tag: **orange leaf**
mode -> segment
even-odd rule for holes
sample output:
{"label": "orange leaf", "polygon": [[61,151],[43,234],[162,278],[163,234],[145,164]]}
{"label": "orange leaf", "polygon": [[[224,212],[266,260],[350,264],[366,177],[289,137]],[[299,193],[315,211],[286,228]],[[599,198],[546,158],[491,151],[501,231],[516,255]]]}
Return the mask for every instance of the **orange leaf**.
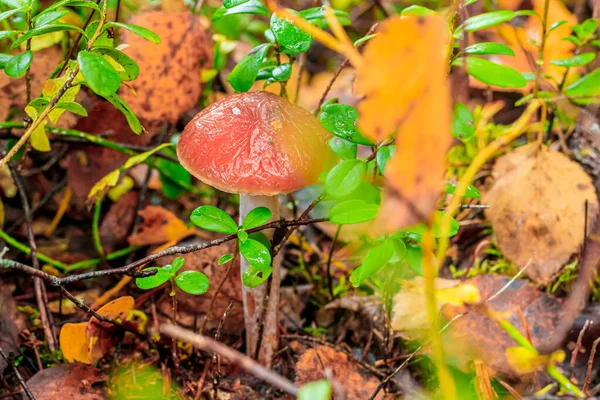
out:
{"label": "orange leaf", "polygon": [[369,138],[380,141],[398,130],[396,140],[397,152],[386,168],[387,188],[378,224],[386,231],[396,230],[430,216],[433,211],[442,186],[442,179],[445,163],[445,154],[450,144],[450,103],[449,90],[446,78],[447,72],[446,52],[448,44],[448,27],[445,19],[440,16],[430,16],[425,18],[409,17],[394,17],[383,23],[376,37],[367,44],[364,55],[367,65],[357,73],[357,90],[366,97],[358,106],[360,115],[359,127]]}
{"label": "orange leaf", "polygon": [[159,206],[148,206],[139,212],[143,220],[138,232],[128,238],[130,245],[152,245],[163,244],[167,242],[177,242],[186,237],[195,233],[195,230],[188,228],[184,222],[171,212]]}
{"label": "orange leaf", "polygon": [[[127,317],[129,312],[133,309],[135,301],[133,297],[129,296],[124,296],[119,298],[118,298],[105,305],[98,310],[98,314],[99,314],[105,317],[111,318],[116,320],[119,319],[122,321]],[[93,316],[91,320],[95,319]]]}
{"label": "orange leaf", "polygon": [[88,353],[87,322],[82,322],[80,323],[67,323],[61,328],[60,335],[60,347],[65,359],[70,362],[80,362],[86,364],[90,364],[90,359]]}

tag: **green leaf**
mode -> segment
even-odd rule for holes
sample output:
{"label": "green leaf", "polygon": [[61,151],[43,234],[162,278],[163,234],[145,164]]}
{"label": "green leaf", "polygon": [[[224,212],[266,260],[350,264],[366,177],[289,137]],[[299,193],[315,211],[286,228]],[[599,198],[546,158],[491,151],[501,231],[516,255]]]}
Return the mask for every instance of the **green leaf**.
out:
{"label": "green leaf", "polygon": [[509,47],[503,44],[498,43],[494,42],[483,42],[468,46],[462,51],[466,54],[473,55],[484,55],[495,54],[504,55],[515,56],[514,51]]}
{"label": "green leaf", "polygon": [[143,290],[147,290],[155,288],[160,286],[169,280],[171,276],[169,272],[163,268],[152,267],[146,268],[142,271],[157,270],[157,273],[154,275],[146,277],[136,278],[135,282],[138,287]]}
{"label": "green leaf", "polygon": [[173,260],[172,264],[167,265],[162,267],[173,275],[175,275],[181,268],[184,264],[186,260],[182,257],[178,257]]}
{"label": "green leaf", "polygon": [[7,5],[10,8],[15,8],[19,9],[24,8],[28,5],[27,1],[19,0],[0,0],[0,3]]}
{"label": "green leaf", "polygon": [[238,227],[234,220],[224,211],[214,206],[202,206],[195,209],[190,216],[190,220],[197,226],[209,231],[227,234],[236,234]]}
{"label": "green leaf", "polygon": [[468,32],[472,32],[491,27],[498,25],[502,23],[510,21],[515,15],[514,11],[506,10],[502,10],[498,11],[494,11],[478,15],[472,17],[467,19],[464,24],[464,30]]}
{"label": "green leaf", "polygon": [[435,15],[438,13],[426,7],[421,6],[417,5],[412,5],[402,10],[401,15],[404,16],[419,16],[419,17],[431,15]]}
{"label": "green leaf", "polygon": [[575,32],[579,39],[584,40],[589,40],[596,31],[597,31],[599,22],[598,19],[591,18],[584,21],[580,24],[576,25],[572,27],[573,32]]}
{"label": "green leaf", "polygon": [[122,28],[128,30],[133,33],[153,43],[157,44],[161,42],[160,37],[148,29],[141,26],[136,25],[117,22],[108,22],[102,28],[103,32],[110,28]]}
{"label": "green leaf", "polygon": [[50,6],[40,13],[37,17],[53,11],[61,7],[69,6],[72,7],[78,7],[76,6],[92,8],[99,13],[101,13],[101,11],[97,4],[93,1],[87,0],[63,0]]}
{"label": "green leaf", "polygon": [[116,93],[120,86],[121,81],[119,75],[108,61],[102,56],[91,53],[87,51],[80,51],[78,55],[78,60],[81,72],[86,81],[86,84],[97,94],[104,97],[112,95]]}
{"label": "green leaf", "polygon": [[26,51],[18,55],[14,56],[5,63],[4,70],[9,77],[16,78],[20,77],[24,74],[31,64],[33,57],[32,51]]}
{"label": "green leaf", "polygon": [[[302,17],[318,27],[323,28],[327,27],[327,22],[325,18],[325,13],[323,7],[314,7],[297,12]],[[334,15],[341,25],[350,25],[351,23],[348,12],[333,9]]]}
{"label": "green leaf", "polygon": [[362,264],[356,269],[353,272],[349,278],[354,287],[358,287],[368,278],[379,272],[392,257],[394,254],[394,248],[392,240],[385,240],[383,243],[370,249],[364,258]]}
{"label": "green leaf", "polygon": [[584,98],[573,99],[573,102],[580,104],[587,104],[598,101],[597,96],[600,95],[600,68],[598,68],[586,75],[567,87],[564,92],[568,96],[591,96],[588,99]]}
{"label": "green leaf", "polygon": [[[270,14],[268,10],[264,4],[258,0],[248,0],[230,7],[222,7],[217,10],[213,15],[212,20],[214,22],[220,19],[225,16],[241,14],[259,15],[264,16],[269,16]],[[230,3],[234,5],[234,2]]]}
{"label": "green leaf", "polygon": [[325,129],[334,135],[343,139],[354,143],[372,146],[373,142],[363,136],[357,127],[358,111],[353,107],[343,104],[328,104],[323,107],[319,116],[321,124]]}
{"label": "green leaf", "polygon": [[367,164],[361,160],[351,159],[343,161],[332,169],[327,176],[325,183],[325,192],[331,197],[335,199],[345,197],[354,191],[363,181],[367,172]]}
{"label": "green leaf", "polygon": [[[436,239],[441,237],[441,223],[445,215],[445,213],[441,211],[436,211],[434,215],[433,228],[433,235]],[[404,231],[414,235],[422,236],[427,228],[424,223],[420,223],[410,228],[408,228]],[[457,234],[459,229],[459,224],[453,217],[451,221],[450,231],[447,237],[451,237]]]}
{"label": "green leaf", "polygon": [[240,60],[228,77],[227,80],[237,92],[247,92],[251,88],[255,81],[264,58],[272,45],[270,44],[261,44],[253,49]]}
{"label": "green leaf", "polygon": [[11,10],[10,10],[0,13],[0,21],[2,21],[10,17],[18,12],[24,11],[26,9],[24,8],[19,8]]}
{"label": "green leaf", "polygon": [[[472,185],[468,185],[467,189],[464,196],[466,198],[480,198],[481,196],[480,192],[476,187]],[[445,188],[445,192],[449,194],[454,194],[456,189],[456,185],[452,184],[446,184]]]}
{"label": "green leaf", "polygon": [[97,53],[106,56],[110,57],[112,59],[124,69],[122,71],[116,70],[119,76],[122,81],[130,81],[134,80],[139,76],[140,70],[138,64],[132,59],[121,51],[107,46],[94,46],[91,50],[92,53]]}
{"label": "green leaf", "polygon": [[120,111],[123,113],[127,120],[130,127],[134,133],[139,134],[142,132],[142,126],[139,120],[130,107],[116,94],[113,94],[109,96],[102,96],[106,99],[112,104]]}
{"label": "green leaf", "polygon": [[271,256],[268,248],[264,246],[261,242],[253,239],[248,239],[245,241],[239,243],[240,253],[249,264],[259,269],[265,269],[270,267],[271,263]]}
{"label": "green leaf", "polygon": [[[187,170],[180,164],[163,158],[155,158],[155,165],[159,172],[159,177],[161,184],[161,188],[166,197],[170,199],[176,199],[188,191],[182,187],[182,184],[191,184],[191,176]],[[171,148],[167,148],[163,153],[176,157],[176,151]]]}
{"label": "green leaf", "polygon": [[552,32],[555,29],[567,23],[567,21],[565,20],[561,20],[554,22],[548,29],[548,33]]}
{"label": "green leaf", "polygon": [[332,396],[332,386],[328,380],[320,380],[308,383],[304,385],[299,388],[298,393],[297,400],[330,400]]}
{"label": "green leaf", "polygon": [[237,233],[238,238],[240,242],[244,242],[248,239],[249,235],[248,234],[245,230],[241,229],[240,229]]}
{"label": "green leaf", "polygon": [[329,146],[334,153],[343,160],[348,159],[356,159],[358,145],[338,137],[332,137],[328,142]]}
{"label": "green leaf", "polygon": [[375,33],[363,37],[357,40],[353,43],[354,47],[358,47],[361,44],[373,38],[378,35]]}
{"label": "green leaf", "polygon": [[221,256],[218,261],[218,265],[222,265],[232,260],[233,259],[233,255],[231,254],[226,254],[222,256]]}
{"label": "green leaf", "polygon": [[467,106],[462,103],[457,102],[453,114],[452,133],[455,138],[465,141],[473,137],[475,133],[474,122],[474,118]]}
{"label": "green leaf", "polygon": [[[312,36],[305,32],[288,21],[279,18],[276,14],[272,14],[270,22],[270,28],[278,42],[284,47],[283,51],[290,54],[297,54],[305,52],[309,49],[312,43]],[[288,11],[296,13],[294,12],[296,11],[290,10]]]}
{"label": "green leaf", "polygon": [[268,250],[271,246],[271,242],[270,241],[264,233],[260,231],[252,233],[249,236],[249,238],[257,241],[264,245]]}
{"label": "green leaf", "polygon": [[266,207],[257,207],[250,211],[243,220],[242,227],[247,230],[254,228],[266,223],[271,218],[272,214],[271,210]]}
{"label": "green leaf", "polygon": [[210,285],[209,280],[207,276],[201,272],[197,271],[185,271],[180,274],[175,278],[175,282],[178,287],[185,292],[189,294],[196,295],[200,295],[204,293],[208,290]]}
{"label": "green leaf", "polygon": [[70,12],[67,10],[63,10],[59,11],[53,11],[37,15],[37,16],[32,19],[32,21],[36,27],[40,27],[50,23],[68,14]]}
{"label": "green leaf", "polygon": [[78,115],[82,116],[86,116],[88,115],[86,110],[83,106],[78,103],[74,102],[65,101],[61,102],[58,102],[55,106],[55,108],[63,109],[71,112]]}
{"label": "green leaf", "polygon": [[5,31],[0,31],[0,40],[2,40],[8,38],[17,34],[21,33],[23,31],[15,30],[7,30]]}
{"label": "green leaf", "polygon": [[264,268],[257,268],[251,265],[242,273],[242,280],[244,285],[253,288],[258,286],[265,282],[268,279],[272,272],[272,267]]}
{"label": "green leaf", "polygon": [[484,59],[473,57],[467,57],[467,61],[466,68],[468,73],[480,81],[489,85],[493,85],[505,88],[521,88],[526,86],[527,82],[525,78],[517,71],[513,68],[494,63]]}
{"label": "green leaf", "polygon": [[37,27],[27,32],[22,35],[12,44],[11,49],[14,49],[23,43],[27,40],[33,37],[49,33],[61,31],[66,31],[75,30],[85,35],[85,32],[80,28],[74,25],[70,24],[60,23],[53,24]]}
{"label": "green leaf", "polygon": [[413,244],[409,243],[405,243],[406,249],[406,253],[404,258],[410,268],[420,275],[423,275],[422,263],[423,255],[422,249],[420,245]]}
{"label": "green leaf", "polygon": [[595,57],[595,53],[589,52],[580,54],[570,57],[562,59],[556,60],[549,62],[554,65],[565,67],[573,67],[582,66],[588,64],[593,61]]}
{"label": "green leaf", "polygon": [[329,213],[329,217],[332,222],[342,225],[349,224],[355,224],[371,220],[377,215],[379,209],[379,205],[365,202],[364,200],[349,200],[338,204],[331,209]]}
{"label": "green leaf", "polygon": [[276,82],[286,81],[290,79],[292,71],[292,67],[290,63],[285,63],[273,68],[271,74],[273,78]]}
{"label": "green leaf", "polygon": [[383,146],[377,150],[376,159],[377,165],[380,172],[383,173],[385,172],[385,168],[388,162],[394,155],[396,151],[395,145],[390,145],[388,146]]}
{"label": "green leaf", "polygon": [[9,54],[1,54],[0,52],[0,69],[3,69],[5,66],[6,62],[8,62],[13,56]]}

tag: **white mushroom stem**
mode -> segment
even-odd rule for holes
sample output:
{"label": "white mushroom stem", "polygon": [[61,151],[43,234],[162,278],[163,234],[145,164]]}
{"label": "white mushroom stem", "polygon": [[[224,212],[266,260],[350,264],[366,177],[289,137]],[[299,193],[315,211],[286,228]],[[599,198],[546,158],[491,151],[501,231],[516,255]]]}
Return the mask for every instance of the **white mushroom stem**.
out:
{"label": "white mushroom stem", "polygon": [[[246,340],[247,354],[253,358],[256,354],[256,350],[259,339],[260,327],[264,313],[265,302],[267,294],[267,282],[253,289],[242,284],[243,303],[246,333]],[[279,211],[279,204],[277,196],[254,196],[241,194],[240,197],[240,225],[248,213],[252,210],[258,207],[266,207],[273,213],[270,221],[279,220],[280,216]],[[273,270],[271,280],[272,287],[269,302],[269,313],[273,312],[277,313],[277,306],[279,302],[279,293],[280,277],[279,264],[273,260]],[[265,351],[271,355],[275,350],[273,346],[277,347],[277,327],[275,323],[275,330],[270,326],[265,326],[261,350],[261,354]],[[244,272],[249,266],[246,260],[240,255],[240,264],[242,277]],[[268,238],[272,238],[273,230],[264,230],[263,232]],[[272,325],[273,317],[266,316],[266,320]],[[273,287],[276,287],[275,296],[273,296]]]}

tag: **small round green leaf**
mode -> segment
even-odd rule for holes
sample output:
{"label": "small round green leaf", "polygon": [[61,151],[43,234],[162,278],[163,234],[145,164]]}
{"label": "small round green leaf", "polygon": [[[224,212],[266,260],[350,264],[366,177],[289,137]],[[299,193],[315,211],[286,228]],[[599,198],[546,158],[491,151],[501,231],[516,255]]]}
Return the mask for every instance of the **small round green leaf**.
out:
{"label": "small round green leaf", "polygon": [[292,71],[292,66],[288,63],[287,63],[279,65],[272,70],[272,75],[273,79],[277,82],[286,81],[290,79]]}
{"label": "small round green leaf", "polygon": [[363,181],[367,172],[367,165],[364,161],[353,159],[343,161],[332,169],[327,176],[325,184],[325,190],[328,195],[335,199],[344,198],[355,190]]}
{"label": "small round green leaf", "polygon": [[515,17],[515,12],[508,10],[499,10],[477,15],[467,19],[464,24],[464,31],[471,32],[495,26],[508,21]]}
{"label": "small round green leaf", "polygon": [[175,278],[175,282],[178,287],[185,292],[194,295],[200,295],[206,292],[209,288],[210,284],[208,279],[206,275],[198,271],[185,271],[180,274]]}
{"label": "small round green leaf", "polygon": [[246,230],[254,228],[264,224],[271,218],[272,214],[271,210],[266,207],[257,207],[250,211],[246,216],[243,221],[242,226]]}
{"label": "small round green leaf", "polygon": [[146,290],[152,289],[162,285],[169,280],[171,276],[170,272],[163,268],[151,267],[150,268],[146,268],[142,271],[157,270],[156,274],[151,276],[145,277],[136,278],[135,282],[137,286],[141,289]]}
{"label": "small round green leaf", "polygon": [[502,55],[515,56],[514,51],[509,47],[503,44],[498,43],[494,42],[482,42],[480,43],[474,44],[467,47],[462,51],[466,54],[473,55],[486,55],[495,54]]}
{"label": "small round green leaf", "polygon": [[374,218],[377,214],[379,207],[377,204],[371,204],[361,200],[349,200],[338,204],[332,208],[329,214],[329,217],[332,222],[343,225],[346,224],[354,224],[368,221]]}
{"label": "small round green leaf", "polygon": [[233,259],[233,255],[231,254],[226,254],[222,256],[221,256],[218,261],[218,265],[222,265],[232,260]]}
{"label": "small round green leaf", "polygon": [[356,269],[353,272],[349,278],[354,287],[360,286],[366,279],[374,275],[381,270],[394,254],[395,250],[392,240],[388,239],[381,244],[370,249],[364,258],[362,264]]}
{"label": "small round green leaf", "polygon": [[7,61],[4,67],[5,72],[9,77],[16,78],[20,77],[24,74],[31,64],[33,57],[32,51],[26,51],[18,55],[14,56]]}
{"label": "small round green leaf", "polygon": [[[281,19],[274,13],[271,18],[271,30],[279,43],[284,47],[284,51],[291,54],[297,54],[305,52],[309,49],[312,43],[312,38],[310,35],[286,20]],[[290,11],[295,13],[295,11],[291,10]]]}
{"label": "small round green leaf", "polygon": [[456,102],[453,114],[452,131],[453,136],[458,139],[463,140],[467,140],[474,136],[475,132],[474,122],[474,118],[467,106],[460,102]]}
{"label": "small round green leaf", "polygon": [[480,81],[487,84],[507,88],[521,88],[526,86],[527,82],[525,78],[517,71],[513,68],[501,65],[481,58],[471,57],[467,57],[466,69],[468,73]]}
{"label": "small round green leaf", "polygon": [[[185,260],[183,257],[178,257],[174,259],[171,265],[168,265],[169,269],[168,269],[172,274],[176,274],[184,264]],[[166,265],[165,269],[167,267]]]}
{"label": "small round green leaf", "polygon": [[270,267],[271,263],[271,256],[268,248],[258,241],[253,239],[248,239],[245,241],[239,243],[240,253],[249,264],[259,269],[265,269]]}
{"label": "small round green leaf", "polygon": [[389,160],[395,155],[396,149],[395,145],[388,145],[390,146],[385,146],[378,149],[376,156],[376,160],[378,168],[379,168],[380,172],[385,173],[385,168]]}
{"label": "small round green leaf", "polygon": [[357,153],[357,144],[348,141],[338,137],[332,137],[328,142],[329,146],[334,153],[339,157],[344,160],[349,159],[356,159]]}
{"label": "small round green leaf", "polygon": [[264,268],[258,268],[254,266],[250,265],[242,274],[242,280],[244,285],[253,288],[258,286],[265,282],[268,279],[272,272],[272,267]]}
{"label": "small round green leaf", "polygon": [[229,75],[227,80],[237,92],[247,92],[253,85],[256,79],[264,58],[272,45],[270,44],[261,44],[253,49],[240,60]]}
{"label": "small round green leaf", "polygon": [[319,116],[321,124],[325,129],[334,135],[348,141],[359,144],[368,145],[373,145],[373,142],[363,136],[357,126],[358,112],[355,108],[345,104],[328,104],[323,107]]}
{"label": "small round green leaf", "polygon": [[88,86],[97,94],[101,96],[109,96],[115,94],[119,88],[121,81],[119,75],[108,61],[102,56],[91,53],[87,51],[80,51],[78,55],[78,60],[81,72],[85,79]]}
{"label": "small round green leaf", "polygon": [[[476,187],[472,185],[468,185],[467,189],[464,195],[464,197],[469,198],[480,198],[481,196],[480,192]],[[452,184],[446,184],[445,191],[446,193],[450,194],[454,194],[456,189],[456,185]]]}
{"label": "small round green leaf", "polygon": [[201,206],[193,211],[189,219],[197,226],[209,231],[230,234],[236,234],[238,227],[234,220],[225,212],[214,206]]}
{"label": "small round green leaf", "polygon": [[554,65],[565,67],[576,67],[586,65],[593,61],[595,58],[596,54],[592,52],[587,52],[589,53],[584,53],[580,54],[570,57],[562,59],[556,60],[549,62]]}
{"label": "small round green leaf", "polygon": [[248,234],[245,230],[241,229],[237,232],[237,235],[240,242],[245,242],[248,238],[249,235]]}

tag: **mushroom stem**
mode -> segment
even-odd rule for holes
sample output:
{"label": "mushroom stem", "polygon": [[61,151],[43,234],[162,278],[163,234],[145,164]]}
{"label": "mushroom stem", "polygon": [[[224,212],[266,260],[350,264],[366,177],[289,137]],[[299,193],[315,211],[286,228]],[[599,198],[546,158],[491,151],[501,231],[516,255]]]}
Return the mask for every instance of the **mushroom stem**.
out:
{"label": "mushroom stem", "polygon": [[[261,320],[264,313],[265,301],[267,293],[267,282],[253,289],[242,284],[243,305],[245,322],[246,336],[246,344],[247,354],[253,358],[256,354],[260,331]],[[255,208],[260,207],[266,207],[273,213],[270,221],[279,220],[280,216],[279,211],[279,204],[277,196],[255,196],[240,194],[239,216],[241,224],[246,215]],[[277,345],[277,331],[275,328],[275,336],[273,340],[272,336],[272,328],[265,326],[263,340],[263,346],[269,347],[269,349],[261,349],[261,351],[266,350],[272,353],[274,350],[270,348],[273,344]],[[279,278],[279,268],[274,259],[271,285],[277,285],[276,296],[271,300],[279,302],[279,291],[280,279],[275,280],[276,276]],[[242,277],[244,272],[249,266],[246,260],[240,256],[240,265]],[[266,230],[262,232],[270,239],[272,238],[273,230]],[[270,313],[274,306],[276,314],[277,308],[276,304],[268,308]],[[272,319],[268,315],[267,320]]]}

